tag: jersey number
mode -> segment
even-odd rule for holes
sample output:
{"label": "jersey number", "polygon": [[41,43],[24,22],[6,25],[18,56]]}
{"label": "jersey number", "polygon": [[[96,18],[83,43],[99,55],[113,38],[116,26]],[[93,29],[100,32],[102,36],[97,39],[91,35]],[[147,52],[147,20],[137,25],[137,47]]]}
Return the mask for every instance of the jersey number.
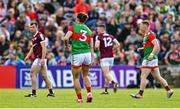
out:
{"label": "jersey number", "polygon": [[108,37],[107,38],[105,37],[103,38],[105,46],[106,47],[108,47],[113,45],[112,40],[112,38]]}
{"label": "jersey number", "polygon": [[80,30],[80,33],[82,33],[83,38],[80,38],[81,41],[86,41],[87,39],[87,35],[86,37],[87,31],[83,30]]}

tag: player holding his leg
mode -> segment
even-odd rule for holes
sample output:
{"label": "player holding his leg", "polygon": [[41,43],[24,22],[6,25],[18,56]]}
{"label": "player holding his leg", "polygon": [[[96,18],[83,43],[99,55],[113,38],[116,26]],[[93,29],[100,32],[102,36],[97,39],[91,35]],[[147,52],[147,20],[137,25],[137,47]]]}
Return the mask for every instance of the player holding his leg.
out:
{"label": "player holding his leg", "polygon": [[36,22],[32,22],[30,25],[30,31],[34,34],[32,38],[32,42],[33,44],[29,52],[25,58],[25,61],[27,61],[32,54],[33,52],[35,56],[35,57],[34,61],[31,67],[30,74],[32,85],[32,93],[29,94],[24,97],[36,97],[37,83],[37,77],[36,77],[38,72],[40,72],[42,77],[46,84],[48,89],[49,89],[49,95],[48,93],[47,97],[52,96],[50,97],[55,97],[55,95],[52,88],[52,85],[47,75],[46,53],[46,43],[44,35],[38,31],[38,26]]}
{"label": "player holding his leg", "polygon": [[163,78],[161,77],[158,65],[158,57],[157,55],[160,49],[160,47],[158,41],[155,36],[149,29],[149,22],[145,20],[140,25],[139,31],[141,35],[142,33],[143,39],[143,48],[139,48],[138,51],[139,51],[143,50],[144,54],[144,58],[142,63],[141,72],[141,78],[140,89],[138,93],[136,94],[131,94],[131,97],[136,98],[141,98],[143,97],[143,93],[146,86],[146,81],[147,77],[151,72],[151,74],[156,80],[160,82],[162,86],[166,89],[167,93],[167,98],[169,98],[173,95],[173,91],[168,85],[167,81]]}
{"label": "player holding his leg", "polygon": [[66,50],[67,49],[69,48],[68,42],[71,37],[72,41],[72,49],[71,66],[73,76],[74,86],[76,94],[78,99],[77,100],[78,103],[82,103],[83,102],[82,100],[81,87],[79,82],[79,78],[81,71],[83,75],[83,78],[87,92],[87,102],[92,102],[92,100],[91,85],[90,81],[88,77],[88,74],[90,66],[93,60],[94,51],[93,50],[93,35],[91,30],[84,24],[87,20],[88,19],[88,15],[84,13],[79,13],[77,16],[76,23],[72,26],[70,26],[64,38]]}
{"label": "player holding his leg", "polygon": [[113,46],[115,43],[116,48],[119,48],[120,44],[119,43],[114,37],[114,36],[111,35],[106,33],[105,26],[106,25],[101,24],[99,25],[98,25],[97,29],[98,35],[96,39],[95,48],[100,50],[100,63],[105,79],[106,83],[105,81],[105,91],[100,94],[108,94],[108,92],[109,84],[112,83],[114,87],[114,92],[116,92],[117,91],[118,83],[116,83],[113,79],[110,74],[111,67],[112,67],[114,62],[113,53],[112,54],[113,50]]}

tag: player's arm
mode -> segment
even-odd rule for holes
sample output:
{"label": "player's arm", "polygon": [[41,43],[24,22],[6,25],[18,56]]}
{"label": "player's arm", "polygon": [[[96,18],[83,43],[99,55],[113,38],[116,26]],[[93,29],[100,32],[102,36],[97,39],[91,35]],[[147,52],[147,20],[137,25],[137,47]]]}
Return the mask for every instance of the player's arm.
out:
{"label": "player's arm", "polygon": [[27,55],[24,60],[25,61],[27,61],[32,54],[33,52],[33,47],[36,45],[32,45]]}
{"label": "player's arm", "polygon": [[118,39],[114,39],[113,42],[115,45],[115,47],[119,49],[120,47],[120,43],[116,40]]}
{"label": "player's arm", "polygon": [[45,59],[46,55],[46,41],[45,40],[40,43],[42,48],[42,55],[41,59]]}
{"label": "player's arm", "polygon": [[97,35],[95,43],[95,50],[99,50],[100,44],[100,42]]}
{"label": "player's arm", "polygon": [[73,33],[72,31],[68,31],[65,36],[64,39],[66,49],[67,47],[68,49],[69,39],[71,37]]}
{"label": "player's arm", "polygon": [[94,60],[94,49],[93,44],[94,46],[93,39],[94,38],[91,38],[90,43],[90,50],[92,59],[92,63]]}
{"label": "player's arm", "polygon": [[151,41],[153,45],[154,45],[153,50],[150,55],[148,59],[151,60],[152,60],[155,54],[159,54],[158,53],[160,50],[159,44],[157,39],[153,39],[155,40]]}

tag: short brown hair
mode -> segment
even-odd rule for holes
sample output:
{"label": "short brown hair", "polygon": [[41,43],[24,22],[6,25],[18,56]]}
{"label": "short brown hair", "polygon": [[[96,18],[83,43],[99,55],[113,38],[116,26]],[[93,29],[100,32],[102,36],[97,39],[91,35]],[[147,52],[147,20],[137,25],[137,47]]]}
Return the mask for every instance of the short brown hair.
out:
{"label": "short brown hair", "polygon": [[85,23],[87,21],[88,17],[89,16],[85,13],[81,12],[82,13],[78,13],[77,17],[81,23]]}
{"label": "short brown hair", "polygon": [[148,28],[150,24],[148,20],[145,20],[141,22],[143,23],[141,24],[145,24]]}

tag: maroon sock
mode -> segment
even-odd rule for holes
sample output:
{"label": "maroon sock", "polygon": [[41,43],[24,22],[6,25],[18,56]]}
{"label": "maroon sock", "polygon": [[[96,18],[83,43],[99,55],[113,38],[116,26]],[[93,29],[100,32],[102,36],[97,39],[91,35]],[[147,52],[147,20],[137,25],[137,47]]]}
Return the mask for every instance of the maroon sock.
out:
{"label": "maroon sock", "polygon": [[91,92],[91,86],[87,86],[86,89],[88,93]]}
{"label": "maroon sock", "polygon": [[52,89],[49,89],[49,93],[52,94],[54,93]]}
{"label": "maroon sock", "polygon": [[144,91],[143,90],[139,90],[139,94],[142,96]]}
{"label": "maroon sock", "polygon": [[169,91],[170,89],[170,87],[169,86],[165,86],[166,91]]}
{"label": "maroon sock", "polygon": [[82,99],[82,97],[81,93],[82,92],[78,93],[77,94],[78,99]]}

